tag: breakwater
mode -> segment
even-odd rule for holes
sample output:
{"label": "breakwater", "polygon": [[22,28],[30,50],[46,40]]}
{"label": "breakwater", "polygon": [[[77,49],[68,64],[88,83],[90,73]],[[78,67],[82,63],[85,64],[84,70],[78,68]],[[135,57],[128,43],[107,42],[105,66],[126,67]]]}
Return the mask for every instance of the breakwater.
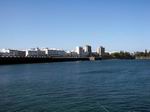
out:
{"label": "breakwater", "polygon": [[[69,57],[0,57],[0,65],[9,64],[18,64],[33,63],[44,63],[55,62],[59,62],[74,61],[88,61],[92,59],[88,57],[81,58],[77,57],[79,58]],[[95,58],[92,60],[101,60],[101,58]]]}

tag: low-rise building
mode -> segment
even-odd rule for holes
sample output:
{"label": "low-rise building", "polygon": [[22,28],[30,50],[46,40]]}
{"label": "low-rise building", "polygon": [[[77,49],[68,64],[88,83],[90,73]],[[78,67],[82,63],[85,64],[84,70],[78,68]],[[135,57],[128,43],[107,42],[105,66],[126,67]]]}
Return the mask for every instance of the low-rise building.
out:
{"label": "low-rise building", "polygon": [[1,58],[2,54],[0,51],[0,56]]}
{"label": "low-rise building", "polygon": [[34,48],[26,50],[26,56],[29,57],[41,57],[46,56],[45,51],[41,50],[38,48]]}
{"label": "low-rise building", "polygon": [[65,56],[68,57],[78,57],[78,54],[74,51],[67,51]]}
{"label": "low-rise building", "polygon": [[41,49],[45,52],[46,56],[57,56],[57,57],[61,56],[65,56],[66,52],[63,50],[58,49],[54,49],[44,48],[46,49]]}
{"label": "low-rise building", "polygon": [[24,57],[25,55],[25,51],[18,50],[10,49],[1,49],[0,52],[1,52],[1,56],[8,57]]}
{"label": "low-rise building", "polygon": [[21,57],[25,57],[26,52],[24,51],[18,50],[18,56]]}

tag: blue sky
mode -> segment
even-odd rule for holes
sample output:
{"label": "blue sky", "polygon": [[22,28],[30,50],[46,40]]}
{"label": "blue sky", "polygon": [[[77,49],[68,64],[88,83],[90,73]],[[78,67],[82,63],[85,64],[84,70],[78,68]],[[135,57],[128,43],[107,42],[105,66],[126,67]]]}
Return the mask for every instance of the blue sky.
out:
{"label": "blue sky", "polygon": [[105,46],[108,51],[126,50],[127,51],[141,51],[145,49],[150,49],[150,0],[0,0],[0,48],[21,48],[42,47],[63,48],[69,50],[74,48],[79,45],[84,46],[82,45],[88,44],[92,45],[94,49],[100,45]]}

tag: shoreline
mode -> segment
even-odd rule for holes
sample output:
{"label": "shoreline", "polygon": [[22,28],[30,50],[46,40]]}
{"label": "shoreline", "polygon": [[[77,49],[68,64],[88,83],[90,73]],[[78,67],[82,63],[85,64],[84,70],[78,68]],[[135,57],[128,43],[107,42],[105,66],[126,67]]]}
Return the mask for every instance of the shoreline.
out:
{"label": "shoreline", "polygon": [[109,58],[93,57],[0,57],[0,65],[5,65],[20,64],[27,64],[42,63],[49,63],[58,62],[62,62],[77,61],[89,61],[104,60],[150,60],[150,57],[137,57],[130,59],[132,58]]}
{"label": "shoreline", "polygon": [[40,63],[45,63],[58,62],[62,62],[77,61],[85,61],[98,60],[102,60],[102,58],[98,58],[84,57],[83,58],[81,57],[82,58],[76,57],[78,58],[74,57],[0,57],[0,65],[4,65],[17,64],[25,64]]}

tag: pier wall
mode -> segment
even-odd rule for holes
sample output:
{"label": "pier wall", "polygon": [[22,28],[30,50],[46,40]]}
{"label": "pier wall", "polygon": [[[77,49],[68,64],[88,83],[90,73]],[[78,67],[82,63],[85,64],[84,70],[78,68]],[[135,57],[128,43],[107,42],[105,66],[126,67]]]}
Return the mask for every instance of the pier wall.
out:
{"label": "pier wall", "polygon": [[[33,63],[44,63],[55,62],[59,62],[74,61],[88,61],[91,59],[87,57],[88,58],[80,58],[66,57],[49,57],[45,58],[44,56],[44,58],[40,57],[42,58],[38,57],[0,57],[0,65],[7,64],[18,64]],[[100,58],[96,58],[95,60],[100,60]]]}
{"label": "pier wall", "polygon": [[144,59],[150,60],[150,56],[138,56],[134,58],[137,59],[143,59],[146,60]]}

